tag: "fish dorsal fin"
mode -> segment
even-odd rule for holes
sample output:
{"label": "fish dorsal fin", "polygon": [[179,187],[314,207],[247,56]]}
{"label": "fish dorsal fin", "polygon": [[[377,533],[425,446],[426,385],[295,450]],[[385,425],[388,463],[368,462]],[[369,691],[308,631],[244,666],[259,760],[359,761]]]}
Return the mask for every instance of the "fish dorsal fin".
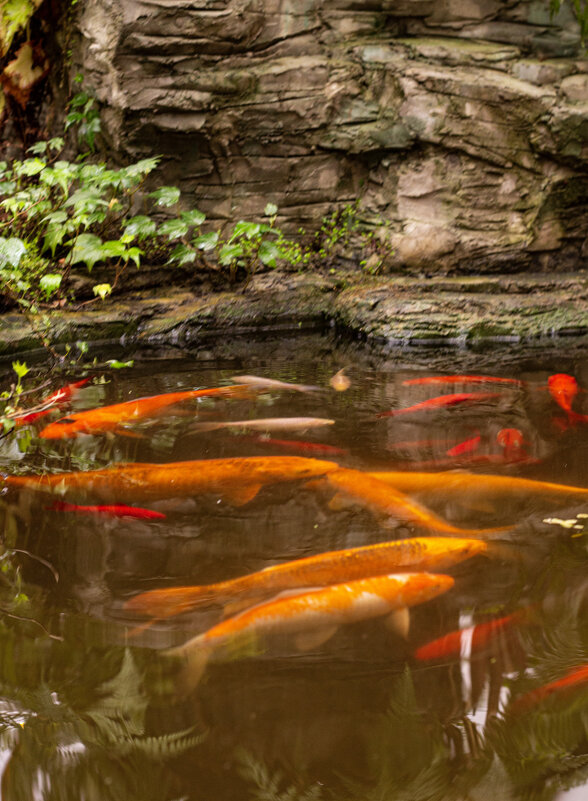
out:
{"label": "fish dorsal fin", "polygon": [[236,486],[228,488],[223,488],[222,492],[222,496],[232,504],[236,506],[241,506],[246,504],[255,498],[261,489],[261,484],[245,484],[247,485]]}
{"label": "fish dorsal fin", "polygon": [[338,629],[338,625],[326,625],[315,629],[298,633],[293,640],[298,651],[308,651],[318,647],[330,639],[335,634]]}
{"label": "fish dorsal fin", "polygon": [[410,612],[407,606],[393,611],[385,619],[385,625],[392,631],[400,636],[404,639],[407,639],[410,627]]}

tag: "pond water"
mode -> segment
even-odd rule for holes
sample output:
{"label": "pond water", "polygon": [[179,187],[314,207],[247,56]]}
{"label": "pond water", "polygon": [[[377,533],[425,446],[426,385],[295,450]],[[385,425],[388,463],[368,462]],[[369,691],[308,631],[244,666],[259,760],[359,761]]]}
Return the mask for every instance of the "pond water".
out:
{"label": "pond water", "polygon": [[[588,497],[517,484],[523,478],[588,488],[588,424],[578,416],[588,412],[588,361],[581,350],[481,353],[425,350],[376,356],[320,338],[302,337],[195,353],[127,353],[135,366],[118,370],[98,365],[72,367],[21,404],[31,406],[66,383],[90,378],[68,404],[0,439],[0,470],[7,476],[72,473],[128,464],[280,456],[318,459],[363,472],[434,473],[433,479],[408,491],[424,508],[458,531],[485,530],[486,552],[439,571],[455,579],[451,589],[410,609],[410,629],[386,626],[382,615],[340,624],[308,645],[284,627],[268,637],[238,636],[206,663],[201,677],[186,681],[187,669],[164,652],[219,624],[223,614],[217,602],[154,622],[128,608],[129,600],[150,590],[223,581],[311,555],[417,536],[455,536],[404,513],[383,512],[357,481],[337,504],[335,483],[310,484],[294,472],[275,482],[269,480],[245,503],[223,488],[180,492],[171,484],[140,490],[122,479],[110,483],[106,494],[91,487],[69,493],[66,479],[57,497],[78,505],[126,504],[165,515],[143,519],[59,506],[54,497],[31,486],[7,486],[1,499],[0,518],[6,550],[0,563],[0,734],[1,798],[5,801],[28,799],[262,801],[505,799],[578,799],[588,792],[588,680],[576,669],[588,665]],[[116,428],[58,440],[39,436],[45,426],[67,414],[163,393],[227,386],[243,373],[320,387],[308,392],[271,388],[235,396],[194,398]],[[327,418],[334,424],[270,432],[238,426],[213,428],[211,423],[293,417]],[[406,384],[413,379],[464,373],[514,379],[520,383]],[[487,393],[484,397],[388,417],[377,416],[450,393]],[[567,394],[548,391],[548,378],[556,373],[575,377],[580,391],[570,397],[575,417],[564,410]],[[338,392],[328,382],[344,366],[351,386]],[[469,483],[450,486],[447,477],[469,475]],[[426,649],[427,644],[460,629],[461,634]],[[333,583],[351,583],[342,572],[333,572]],[[295,597],[281,595],[282,615]],[[504,476],[507,482],[496,486],[490,476]]]}

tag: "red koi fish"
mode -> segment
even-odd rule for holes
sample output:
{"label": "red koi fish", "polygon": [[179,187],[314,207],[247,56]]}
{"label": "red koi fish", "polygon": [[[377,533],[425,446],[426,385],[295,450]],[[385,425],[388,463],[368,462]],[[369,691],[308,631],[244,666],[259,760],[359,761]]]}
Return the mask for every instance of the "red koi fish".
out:
{"label": "red koi fish", "polygon": [[11,416],[16,426],[28,424],[39,418],[48,414],[56,406],[64,405],[72,400],[78,392],[79,388],[85,385],[91,379],[87,378],[64,386],[42,400],[38,406],[28,410],[18,412]]}
{"label": "red koi fish", "polygon": [[510,707],[510,711],[514,713],[526,712],[539,703],[544,701],[554,695],[580,687],[588,682],[588,665],[584,665],[573,668],[561,678],[526,693],[513,701]]}
{"label": "red koi fish", "polygon": [[497,433],[496,438],[497,443],[503,448],[503,455],[508,458],[513,457],[525,456],[524,441],[523,433],[519,429],[513,428],[503,428]]}
{"label": "red koi fish", "polygon": [[555,374],[548,377],[548,389],[552,398],[566,413],[568,422],[573,425],[577,423],[584,423],[588,422],[588,415],[576,413],[572,408],[573,401],[580,390],[575,377],[565,374]]}
{"label": "red koi fish", "polygon": [[412,406],[380,413],[376,415],[377,418],[392,417],[424,411],[443,409],[462,404],[470,404],[483,402],[487,400],[503,397],[502,393],[488,392],[481,392],[477,393],[457,393],[440,396],[423,401]]}
{"label": "red koi fish", "polygon": [[450,457],[473,453],[479,446],[481,442],[481,436],[477,435],[458,444],[447,450],[446,453]]}
{"label": "red koi fish", "polygon": [[420,661],[428,661],[449,658],[456,658],[460,656],[467,658],[488,647],[501,633],[509,630],[515,623],[519,623],[527,618],[529,610],[520,610],[507,616],[462,629],[451,632],[416,649],[414,656]]}
{"label": "red koi fish", "polygon": [[235,385],[225,387],[182,391],[135,399],[130,401],[71,414],[52,423],[44,428],[40,433],[40,438],[55,439],[73,438],[81,434],[96,434],[112,431],[124,433],[123,425],[141,421],[146,418],[156,416],[165,409],[181,402],[202,397],[230,397],[248,395],[251,390],[247,385]]}
{"label": "red koi fish", "polygon": [[262,435],[240,435],[239,439],[243,441],[251,442],[258,446],[263,448],[283,450],[295,453],[309,453],[317,456],[321,455],[328,456],[346,455],[350,452],[346,449],[322,443],[318,443],[295,440],[288,440],[278,439]]}
{"label": "red koi fish", "polygon": [[525,382],[518,379],[498,377],[473,375],[454,375],[450,376],[438,376],[417,378],[403,381],[402,384],[406,386],[419,385],[425,385],[446,384],[450,383],[457,384],[465,383],[476,384],[482,384],[486,383],[501,384],[518,387],[523,386]]}
{"label": "red koi fish", "polygon": [[159,512],[143,508],[117,504],[113,505],[79,505],[56,500],[51,507],[45,507],[50,511],[61,511],[72,512],[84,515],[101,515],[113,517],[129,517],[139,519],[164,519],[166,515]]}
{"label": "red koi fish", "polygon": [[302,590],[297,594],[277,598],[250,608],[235,616],[225,620],[180,646],[166,651],[165,655],[185,660],[184,691],[189,693],[196,686],[208,662],[229,650],[234,659],[236,642],[264,637],[277,633],[292,633],[298,650],[309,650],[323,644],[344,624],[406,612],[407,608],[427,601],[449,590],[454,584],[454,578],[441,574],[419,573],[404,573],[365,578],[309,591]]}

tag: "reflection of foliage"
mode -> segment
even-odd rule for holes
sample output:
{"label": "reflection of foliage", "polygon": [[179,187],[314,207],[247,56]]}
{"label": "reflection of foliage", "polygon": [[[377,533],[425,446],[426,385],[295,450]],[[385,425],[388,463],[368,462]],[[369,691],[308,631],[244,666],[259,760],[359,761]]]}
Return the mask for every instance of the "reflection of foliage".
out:
{"label": "reflection of foliage", "polygon": [[271,772],[266,765],[259,761],[250,753],[244,749],[237,752],[237,758],[240,764],[240,775],[254,788],[250,797],[256,801],[319,801],[323,798],[321,786],[317,784],[302,788],[293,784],[287,785],[283,774],[278,770]]}
{"label": "reflection of foliage", "polygon": [[78,712],[64,694],[52,692],[47,684],[28,690],[10,685],[0,686],[3,694],[14,700],[5,703],[1,715],[0,745],[11,752],[8,769],[3,776],[2,797],[7,801],[14,801],[36,797],[34,788],[41,788],[43,801],[65,801],[72,798],[86,798],[90,801],[113,801],[120,799],[162,799],[172,794],[173,788],[167,785],[161,768],[163,760],[172,758],[202,742],[202,737],[189,730],[157,736],[147,736],[146,731],[147,700],[142,690],[142,680],[129,651],[125,651],[119,672],[100,686],[101,697],[88,709]]}

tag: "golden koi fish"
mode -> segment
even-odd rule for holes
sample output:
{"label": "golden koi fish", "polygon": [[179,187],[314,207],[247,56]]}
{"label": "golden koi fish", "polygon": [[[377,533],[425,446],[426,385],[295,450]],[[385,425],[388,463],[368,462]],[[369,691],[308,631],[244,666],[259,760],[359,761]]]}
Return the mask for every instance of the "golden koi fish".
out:
{"label": "golden koi fish", "polygon": [[180,614],[202,605],[227,603],[231,611],[258,603],[269,596],[288,590],[322,586],[389,573],[393,571],[439,571],[488,550],[488,545],[481,540],[440,537],[424,537],[399,540],[322,553],[272,566],[256,572],[210,585],[175,587],[153,590],[137,595],[125,604],[126,609],[160,619]]}
{"label": "golden koi fish", "polygon": [[391,486],[398,491],[413,495],[425,494],[431,496],[438,494],[441,499],[445,499],[449,496],[466,496],[470,499],[477,498],[485,499],[489,498],[528,497],[565,503],[575,499],[584,500],[588,499],[588,488],[522,478],[483,474],[474,474],[460,471],[442,472],[410,472],[392,471],[390,472],[370,472],[368,475]]}
{"label": "golden koi fish", "polygon": [[243,384],[225,387],[183,391],[136,399],[121,403],[88,410],[71,414],[48,425],[40,433],[40,437],[50,439],[72,438],[82,434],[98,434],[110,431],[125,433],[122,429],[127,424],[137,422],[149,417],[156,416],[164,409],[184,401],[204,397],[230,397],[247,395],[252,390]]}
{"label": "golden koi fish", "polygon": [[308,483],[307,487],[323,489],[336,489],[336,493],[329,503],[331,509],[343,508],[353,502],[369,509],[374,513],[418,526],[428,530],[459,537],[474,537],[490,535],[495,532],[510,530],[506,528],[485,530],[459,528],[447,522],[425,507],[408,497],[393,486],[366,473],[352,469],[340,468],[325,475],[325,477]]}
{"label": "golden koi fish", "polygon": [[123,463],[105,469],[35,476],[5,476],[4,481],[8,487],[32,489],[63,496],[88,496],[107,501],[118,500],[126,502],[146,501],[159,497],[164,498],[183,497],[202,494],[215,494],[236,505],[242,505],[253,499],[264,485],[293,481],[320,476],[337,469],[338,465],[330,461],[292,456],[270,456],[266,457],[242,457],[187,461],[164,464],[134,463]]}
{"label": "golden koi fish", "polygon": [[232,649],[238,639],[263,637],[276,633],[291,633],[295,635],[295,644],[301,651],[316,648],[332,636],[341,625],[374,618],[387,616],[429,600],[449,590],[454,584],[454,579],[445,575],[422,573],[406,573],[371,577],[277,598],[249,609],[236,616],[227,619],[178,647],[167,650],[165,655],[186,660],[183,689],[188,692],[196,686],[209,660],[216,658],[228,647]]}

